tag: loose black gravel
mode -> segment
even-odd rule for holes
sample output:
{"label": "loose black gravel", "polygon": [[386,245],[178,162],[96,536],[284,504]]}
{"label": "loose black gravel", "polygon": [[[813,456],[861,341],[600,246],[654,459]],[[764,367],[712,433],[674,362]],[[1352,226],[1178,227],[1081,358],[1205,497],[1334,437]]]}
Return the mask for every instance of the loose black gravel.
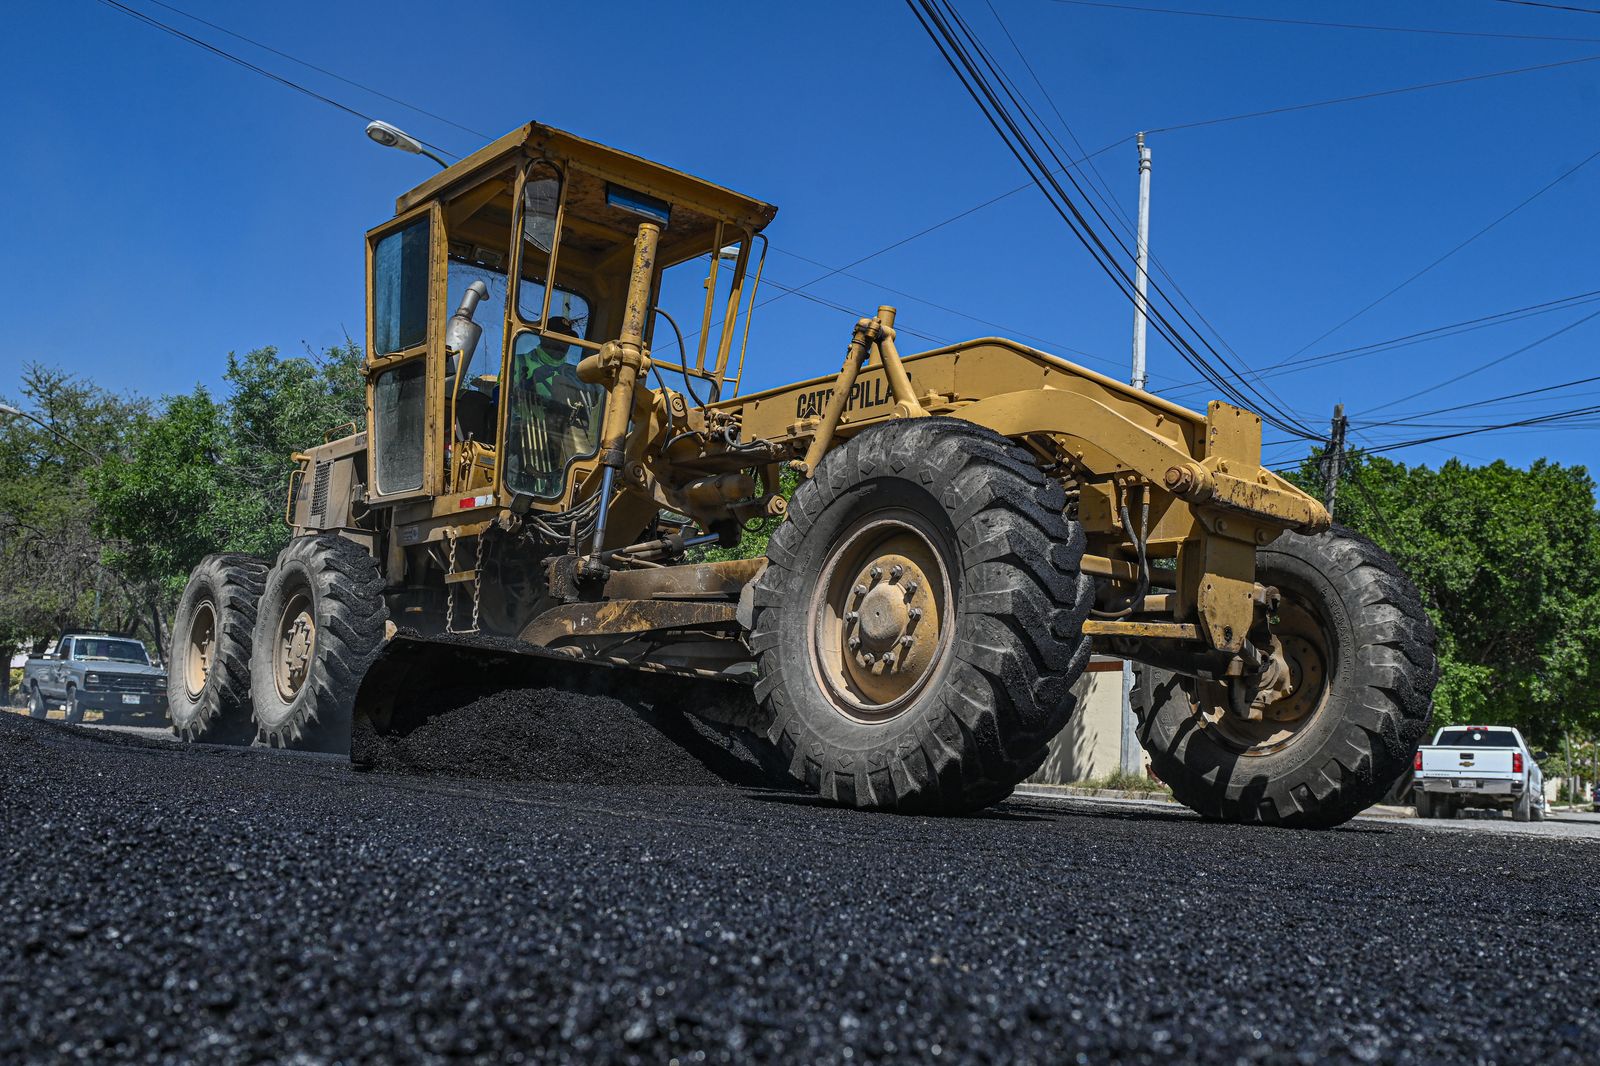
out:
{"label": "loose black gravel", "polygon": [[638,696],[575,693],[561,688],[544,687],[483,692],[467,688],[434,696],[429,715],[409,731],[380,735],[365,718],[355,732],[352,759],[374,771],[488,779],[630,785],[793,787],[775,750],[753,735],[713,724]]}
{"label": "loose black gravel", "polygon": [[1475,836],[1361,822],[1326,833],[1233,827],[1143,810],[1008,803],[986,816],[952,821],[855,813],[790,795],[725,788],[479,782],[352,773],[339,763],[267,751],[107,743],[53,724],[0,715],[0,1061],[330,1062],[480,1060],[861,1062],[870,1060],[1088,1062],[1592,1062],[1600,1045],[1595,845],[1507,835]]}

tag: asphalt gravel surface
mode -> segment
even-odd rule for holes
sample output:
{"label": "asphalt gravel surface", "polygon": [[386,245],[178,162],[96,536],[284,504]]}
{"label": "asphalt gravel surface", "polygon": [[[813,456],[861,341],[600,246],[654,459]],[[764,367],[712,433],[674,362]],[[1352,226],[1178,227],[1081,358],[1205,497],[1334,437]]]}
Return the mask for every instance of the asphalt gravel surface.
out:
{"label": "asphalt gravel surface", "polygon": [[1464,835],[1363,821],[1329,833],[1234,827],[1162,810],[1015,799],[980,817],[943,820],[848,812],[790,793],[711,782],[632,784],[354,773],[338,760],[256,749],[194,748],[0,714],[0,1061],[693,1061],[1592,1062],[1600,1045],[1600,944],[1595,913],[1599,844],[1514,835]]}

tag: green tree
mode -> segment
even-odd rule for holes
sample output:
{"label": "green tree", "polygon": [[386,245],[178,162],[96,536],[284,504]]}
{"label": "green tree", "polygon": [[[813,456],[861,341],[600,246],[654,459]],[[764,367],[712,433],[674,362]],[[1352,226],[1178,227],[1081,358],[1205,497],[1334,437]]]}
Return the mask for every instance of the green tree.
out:
{"label": "green tree", "polygon": [[[1441,725],[1477,720],[1515,724],[1539,743],[1553,748],[1569,728],[1592,732],[1600,723],[1600,519],[1595,506],[1595,484],[1585,468],[1540,461],[1523,470],[1501,461],[1475,467],[1453,459],[1436,470],[1357,452],[1346,455],[1337,495],[1338,520],[1374,540],[1392,554],[1417,585],[1440,636],[1441,680],[1435,695],[1435,718]],[[1320,496],[1324,485],[1319,455],[1313,453],[1290,478]]]}
{"label": "green tree", "polygon": [[272,557],[290,535],[283,517],[294,453],[323,442],[326,433],[363,420],[364,402],[361,349],[349,342],[317,354],[284,358],[271,347],[228,358],[225,395],[219,400],[203,387],[166,400],[161,413],[144,421],[125,452],[106,460],[91,481],[98,510],[98,528],[109,544],[111,563],[136,580],[155,585],[170,608],[199,559],[212,552],[237,551]]}
{"label": "green tree", "polygon": [[[7,662],[19,650],[37,651],[52,636],[68,626],[93,626],[131,631],[152,620],[150,596],[106,557],[105,546],[94,528],[95,506],[87,487],[100,456],[116,456],[145,417],[149,406],[142,400],[117,396],[61,371],[34,364],[23,368],[17,405],[29,415],[0,419],[0,653]],[[0,703],[9,699],[9,670],[0,671]]]}

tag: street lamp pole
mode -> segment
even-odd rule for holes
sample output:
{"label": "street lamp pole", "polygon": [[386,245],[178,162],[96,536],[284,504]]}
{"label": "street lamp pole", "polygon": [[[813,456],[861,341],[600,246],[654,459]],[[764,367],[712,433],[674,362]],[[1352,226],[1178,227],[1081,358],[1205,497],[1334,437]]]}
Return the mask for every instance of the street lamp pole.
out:
{"label": "street lamp pole", "polygon": [[0,403],[0,415],[16,416],[28,419],[46,430],[61,440],[67,442],[85,453],[98,464],[103,462],[103,457],[78,441],[66,434],[56,427],[23,410],[8,404]]}

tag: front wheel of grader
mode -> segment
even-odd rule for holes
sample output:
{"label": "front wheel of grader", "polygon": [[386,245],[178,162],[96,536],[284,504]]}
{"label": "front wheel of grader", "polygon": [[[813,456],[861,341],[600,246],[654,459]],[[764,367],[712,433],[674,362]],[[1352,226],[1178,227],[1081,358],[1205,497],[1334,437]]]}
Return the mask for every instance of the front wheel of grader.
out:
{"label": "front wheel of grader", "polygon": [[1438,676],[1433,630],[1414,587],[1385,552],[1358,534],[1337,527],[1315,536],[1286,533],[1256,553],[1258,582],[1277,588],[1280,600],[1268,620],[1270,639],[1262,639],[1278,663],[1275,698],[1249,708],[1248,697],[1221,683],[1173,675],[1135,705],[1141,740],[1156,776],[1172,788],[1175,798],[1206,817],[1227,821],[1305,827],[1337,826],[1378,801],[1408,767],[1431,715],[1430,697]]}
{"label": "front wheel of grader", "polygon": [[1078,567],[1085,546],[1082,528],[1064,514],[1064,490],[1023,449],[989,429],[952,418],[916,418],[871,427],[828,454],[792,497],[787,519],[771,537],[768,564],[755,589],[751,646],[758,658],[757,695],[772,718],[769,733],[795,777],[835,802],[848,806],[958,814],[998,802],[1042,763],[1048,743],[1074,711],[1073,684],[1087,664],[1091,648],[1082,626],[1093,596],[1093,583]]}

